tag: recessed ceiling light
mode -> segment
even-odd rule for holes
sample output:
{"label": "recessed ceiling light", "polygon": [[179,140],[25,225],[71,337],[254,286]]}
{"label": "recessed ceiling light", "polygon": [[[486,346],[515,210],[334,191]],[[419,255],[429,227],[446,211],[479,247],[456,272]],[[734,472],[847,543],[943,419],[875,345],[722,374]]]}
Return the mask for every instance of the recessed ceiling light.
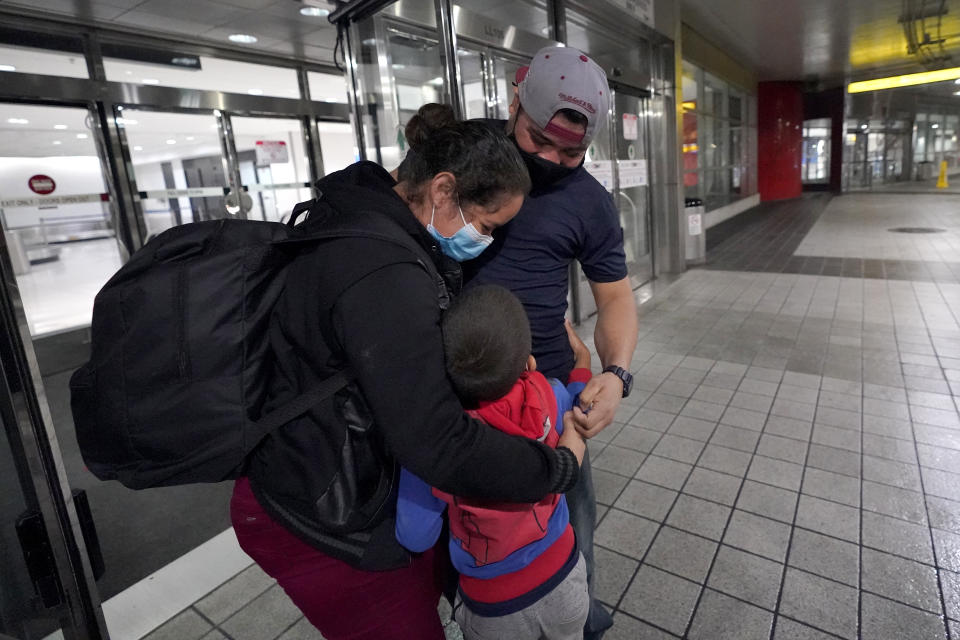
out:
{"label": "recessed ceiling light", "polygon": [[0,71],[11,72],[16,71],[16,67],[12,65],[6,64],[0,64]]}
{"label": "recessed ceiling light", "polygon": [[63,143],[59,140],[56,140],[51,143],[54,145],[60,145]]}
{"label": "recessed ceiling light", "polygon": [[160,84],[160,80],[153,78],[145,78],[140,81],[144,84],[151,85],[156,85]]}
{"label": "recessed ceiling light", "polygon": [[300,10],[300,14],[305,16],[316,17],[327,17],[330,13],[329,9],[317,7],[307,6],[309,7],[302,7]]}
{"label": "recessed ceiling light", "polygon": [[22,118],[8,118],[7,122],[11,124],[28,124],[29,120]]}
{"label": "recessed ceiling light", "polygon": [[138,121],[134,119],[126,118],[124,118],[120,117],[122,118],[117,118],[117,122],[126,126],[127,125],[137,125]]}
{"label": "recessed ceiling light", "polygon": [[393,64],[392,67],[393,69],[402,70],[406,68],[406,65],[402,64]]}
{"label": "recessed ceiling light", "polygon": [[133,75],[133,72],[130,70],[126,70],[125,73],[125,75]]}
{"label": "recessed ceiling light", "polygon": [[135,151],[142,151],[143,149],[143,147],[141,146],[134,146],[133,149]]}
{"label": "recessed ceiling light", "polygon": [[954,91],[954,95],[960,96],[960,91],[956,91],[955,93]]}
{"label": "recessed ceiling light", "polygon": [[63,124],[56,124],[58,125],[54,125],[54,129],[61,130],[65,130],[69,127],[67,125]]}
{"label": "recessed ceiling light", "polygon": [[168,139],[167,141],[166,139],[166,144],[171,145],[177,144],[175,139]]}
{"label": "recessed ceiling light", "polygon": [[251,88],[253,89],[248,89],[248,94],[255,95],[263,95],[263,90],[258,88]]}
{"label": "recessed ceiling light", "polygon": [[78,133],[76,136],[77,139],[87,139],[88,137],[89,136],[85,133]]}
{"label": "recessed ceiling light", "polygon": [[255,36],[247,34],[232,34],[227,37],[231,41],[237,43],[250,44],[255,43],[259,40]]}
{"label": "recessed ceiling light", "polygon": [[933,123],[930,128],[937,129],[939,128],[939,124],[937,123]]}
{"label": "recessed ceiling light", "polygon": [[187,141],[191,141],[195,140],[195,138],[194,136],[188,136],[185,138]]}

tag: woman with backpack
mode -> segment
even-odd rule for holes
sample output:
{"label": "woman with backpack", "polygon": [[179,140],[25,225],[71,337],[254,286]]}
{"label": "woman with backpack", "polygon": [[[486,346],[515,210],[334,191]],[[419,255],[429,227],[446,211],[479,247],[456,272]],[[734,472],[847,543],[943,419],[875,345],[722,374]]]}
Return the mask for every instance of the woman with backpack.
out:
{"label": "woman with backpack", "polygon": [[443,550],[411,555],[398,544],[394,536],[397,470],[401,465],[444,492],[465,497],[516,502],[536,502],[548,493],[562,493],[575,484],[585,444],[573,429],[567,430],[556,450],[529,439],[507,436],[465,414],[445,374],[440,314],[460,287],[459,262],[476,256],[492,243],[491,232],[515,216],[531,183],[514,143],[482,123],[454,121],[448,107],[427,104],[405,128],[411,150],[394,179],[380,166],[364,161],[323,178],[317,185],[320,197],[298,230],[307,237],[322,232],[326,240],[307,244],[288,269],[284,293],[274,310],[271,344],[276,360],[266,412],[345,371],[350,384],[268,436],[248,458],[244,476],[236,482],[230,514],[241,547],[277,582],[328,640],[441,640],[444,636],[436,609],[445,580]]}

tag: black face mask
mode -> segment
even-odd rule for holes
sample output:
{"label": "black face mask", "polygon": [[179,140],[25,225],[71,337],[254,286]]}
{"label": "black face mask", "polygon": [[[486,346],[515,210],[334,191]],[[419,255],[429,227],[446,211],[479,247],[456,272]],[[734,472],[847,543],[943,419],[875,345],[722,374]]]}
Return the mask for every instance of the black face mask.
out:
{"label": "black face mask", "polygon": [[516,138],[511,134],[510,139],[514,142],[528,170],[533,188],[545,188],[571,175],[583,164],[583,160],[575,167],[569,167],[546,160],[524,150],[517,143]]}

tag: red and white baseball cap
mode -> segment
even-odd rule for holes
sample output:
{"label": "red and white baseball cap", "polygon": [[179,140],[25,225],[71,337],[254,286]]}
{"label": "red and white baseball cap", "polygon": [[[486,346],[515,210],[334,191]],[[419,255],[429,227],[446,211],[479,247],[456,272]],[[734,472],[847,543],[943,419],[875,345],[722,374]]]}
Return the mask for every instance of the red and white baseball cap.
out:
{"label": "red and white baseball cap", "polygon": [[[571,47],[551,46],[542,49],[536,53],[529,66],[520,68],[516,73],[520,104],[526,114],[538,125],[545,130],[577,143],[588,144],[602,128],[608,118],[609,92],[606,74],[600,66],[580,51]],[[586,133],[580,138],[572,140],[569,130],[549,124],[551,120],[560,109],[571,109],[583,114],[587,120]]]}

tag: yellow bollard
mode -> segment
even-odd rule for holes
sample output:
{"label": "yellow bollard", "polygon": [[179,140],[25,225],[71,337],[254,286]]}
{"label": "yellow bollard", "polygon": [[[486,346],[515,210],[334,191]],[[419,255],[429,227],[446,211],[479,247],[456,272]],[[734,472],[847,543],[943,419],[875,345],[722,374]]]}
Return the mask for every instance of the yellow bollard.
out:
{"label": "yellow bollard", "polygon": [[938,180],[936,186],[939,189],[944,189],[949,187],[947,176],[947,161],[942,161],[940,165],[940,171]]}

